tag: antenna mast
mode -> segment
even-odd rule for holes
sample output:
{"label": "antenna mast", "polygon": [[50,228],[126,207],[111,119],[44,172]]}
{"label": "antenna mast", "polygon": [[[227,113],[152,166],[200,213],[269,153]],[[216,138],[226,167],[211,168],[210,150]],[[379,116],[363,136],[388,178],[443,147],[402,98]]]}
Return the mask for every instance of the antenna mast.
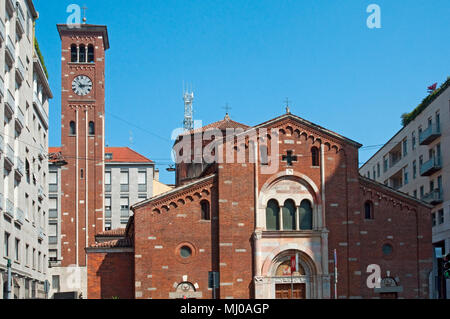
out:
{"label": "antenna mast", "polygon": [[193,117],[193,108],[194,94],[191,89],[191,92],[185,91],[183,98],[184,102],[185,109],[184,124],[184,129],[188,131],[193,130],[194,126]]}

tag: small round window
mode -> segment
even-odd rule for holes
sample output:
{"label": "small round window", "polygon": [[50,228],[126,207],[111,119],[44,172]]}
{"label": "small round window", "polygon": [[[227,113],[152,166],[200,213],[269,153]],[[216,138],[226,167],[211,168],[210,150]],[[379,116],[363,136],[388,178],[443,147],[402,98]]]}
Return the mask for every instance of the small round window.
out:
{"label": "small round window", "polygon": [[187,246],[182,246],[184,247],[181,247],[180,251],[180,255],[181,257],[186,259],[187,258],[191,257],[192,255],[192,250],[191,248]]}
{"label": "small round window", "polygon": [[382,247],[382,251],[385,256],[389,256],[393,253],[393,249],[392,245],[388,244],[386,244]]}

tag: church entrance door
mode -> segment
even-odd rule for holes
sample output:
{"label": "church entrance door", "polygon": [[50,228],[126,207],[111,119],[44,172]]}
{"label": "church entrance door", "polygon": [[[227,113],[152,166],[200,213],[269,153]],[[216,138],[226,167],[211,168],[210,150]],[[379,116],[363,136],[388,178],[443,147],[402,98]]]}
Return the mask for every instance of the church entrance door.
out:
{"label": "church entrance door", "polygon": [[290,284],[277,284],[276,287],[276,299],[306,299],[306,284],[295,284],[293,285],[294,289],[292,291],[292,285]]}

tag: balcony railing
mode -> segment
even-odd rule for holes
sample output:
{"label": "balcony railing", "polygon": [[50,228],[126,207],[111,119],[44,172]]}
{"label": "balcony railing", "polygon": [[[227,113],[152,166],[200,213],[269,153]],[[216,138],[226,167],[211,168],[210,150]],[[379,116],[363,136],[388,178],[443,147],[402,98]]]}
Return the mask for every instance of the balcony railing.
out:
{"label": "balcony railing", "polygon": [[13,219],[14,217],[14,206],[13,202],[8,199],[6,199],[5,213],[8,215],[9,215],[9,217]]}
{"label": "balcony railing", "polygon": [[13,42],[10,37],[10,36],[7,37],[6,46],[6,51],[5,51],[9,56],[10,60],[14,62],[15,60],[15,47]]}
{"label": "balcony railing", "polygon": [[44,231],[45,230],[41,227],[39,227],[38,232],[39,239],[43,240],[45,236]]}
{"label": "balcony railing", "polygon": [[18,105],[17,104],[15,114],[16,122],[17,126],[21,129],[25,126],[25,116],[24,114]]}
{"label": "balcony railing", "polygon": [[50,245],[54,245],[58,243],[58,237],[56,236],[49,236],[49,243]]}
{"label": "balcony railing", "polygon": [[18,30],[23,34],[25,31],[25,19],[21,9],[18,6],[16,9],[17,17],[16,21],[17,29]]}
{"label": "balcony railing", "polygon": [[147,185],[145,184],[138,184],[138,192],[147,192]]}
{"label": "balcony railing", "polygon": [[7,96],[5,102],[5,109],[7,109],[12,116],[14,114],[15,106],[15,99],[13,95],[8,88],[7,92]]}
{"label": "balcony railing", "polygon": [[42,199],[44,196],[44,191],[42,186],[40,184],[38,187],[38,197]]}
{"label": "balcony railing", "polygon": [[0,18],[0,41],[3,42],[5,41],[5,35],[6,33],[5,26],[2,20]]}
{"label": "balcony railing", "polygon": [[121,191],[122,192],[129,192],[129,185],[127,184],[122,184],[120,185]]}
{"label": "balcony railing", "polygon": [[112,186],[111,188],[111,184],[105,184],[105,192],[111,192]]}
{"label": "balcony railing", "polygon": [[434,141],[436,139],[441,136],[441,134],[440,125],[436,124],[432,124],[434,125],[431,125],[424,131],[419,135],[419,139],[420,145],[428,145]]}
{"label": "balcony railing", "polygon": [[16,208],[15,213],[15,221],[20,224],[23,225],[25,220],[25,216],[23,211],[19,208]]}
{"label": "balcony railing", "polygon": [[5,87],[3,78],[0,75],[0,95],[3,99],[4,95]]}
{"label": "balcony railing", "polygon": [[58,210],[54,209],[50,209],[49,212],[49,218],[58,218]]}
{"label": "balcony railing", "polygon": [[112,218],[112,211],[110,210],[106,210],[105,213],[105,218]]}
{"label": "balcony railing", "polygon": [[422,165],[420,169],[421,176],[430,176],[435,173],[442,169],[441,159],[439,158],[433,157],[428,161],[423,164]]}
{"label": "balcony railing", "polygon": [[443,193],[441,189],[436,189],[431,192],[427,194],[422,197],[422,200],[432,205],[437,205],[443,202]]}
{"label": "balcony railing", "polygon": [[49,192],[52,193],[57,193],[58,191],[58,184],[49,184]]}
{"label": "balcony railing", "polygon": [[16,157],[15,160],[15,169],[17,173],[21,176],[25,175],[24,174],[25,166],[23,161],[18,157]]}
{"label": "balcony railing", "polygon": [[45,111],[41,101],[40,100],[38,96],[37,92],[34,92],[33,97],[33,102],[35,105],[40,114],[40,115],[48,126],[49,119],[47,114]]}
{"label": "balcony railing", "polygon": [[6,155],[5,159],[8,161],[9,161],[10,166],[13,166],[14,164],[14,150],[8,143],[6,146]]}
{"label": "balcony railing", "polygon": [[18,57],[16,61],[16,73],[21,81],[23,81],[25,78],[25,68],[23,63],[20,57]]}
{"label": "balcony railing", "polygon": [[121,218],[127,218],[131,215],[129,215],[129,210],[121,210]]}

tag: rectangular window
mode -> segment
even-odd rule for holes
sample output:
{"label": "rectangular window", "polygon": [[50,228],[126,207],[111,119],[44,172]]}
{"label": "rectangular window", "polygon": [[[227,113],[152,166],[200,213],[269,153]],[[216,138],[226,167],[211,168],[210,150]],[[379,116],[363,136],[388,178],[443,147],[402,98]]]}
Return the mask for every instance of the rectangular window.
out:
{"label": "rectangular window", "polygon": [[49,172],[49,184],[52,185],[57,185],[58,183],[58,173],[56,172]]}
{"label": "rectangular window", "polygon": [[415,161],[413,161],[413,179],[416,179],[417,177],[417,162]]}
{"label": "rectangular window", "polygon": [[41,252],[38,252],[38,272],[41,272],[42,271],[41,266]]}
{"label": "rectangular window", "polygon": [[107,211],[111,211],[111,197],[106,197],[105,200],[105,210]]}
{"label": "rectangular window", "polygon": [[380,178],[381,174],[381,170],[380,163],[377,163],[377,177]]}
{"label": "rectangular window", "polygon": [[424,186],[421,186],[420,189],[420,198],[422,199],[424,196]]}
{"label": "rectangular window", "polygon": [[29,245],[27,244],[25,248],[25,266],[29,267]]}
{"label": "rectangular window", "polygon": [[53,275],[52,278],[52,286],[53,290],[55,290],[57,292],[61,291],[60,290],[60,276],[58,275]]}
{"label": "rectangular window", "polygon": [[417,198],[417,190],[414,190],[414,197]]}
{"label": "rectangular window", "polygon": [[129,209],[129,198],[127,197],[121,197],[120,201],[121,209],[121,210],[125,210],[128,211]]}
{"label": "rectangular window", "polygon": [[121,185],[128,185],[129,183],[129,175],[128,171],[122,171],[120,177],[121,177],[120,180]]}
{"label": "rectangular window", "polygon": [[16,238],[15,241],[15,261],[19,262],[20,260],[20,240]]}
{"label": "rectangular window", "polygon": [[413,132],[412,135],[412,149],[415,150],[416,148],[416,139],[415,132]]}
{"label": "rectangular window", "polygon": [[53,262],[57,262],[57,254],[58,256],[57,250],[49,250],[49,261]]}
{"label": "rectangular window", "polygon": [[409,182],[409,176],[408,171],[406,166],[404,169],[404,185],[407,185]]}
{"label": "rectangular window", "polygon": [[109,171],[105,173],[105,184],[107,185],[111,185],[111,172]]}
{"label": "rectangular window", "polygon": [[403,142],[403,157],[405,157],[408,153],[407,140],[406,138]]}
{"label": "rectangular window", "polygon": [[147,183],[147,173],[144,171],[140,171],[138,174],[138,184],[141,185],[146,185]]}
{"label": "rectangular window", "polygon": [[32,269],[35,270],[36,268],[36,250],[37,249],[33,248],[32,261]]}
{"label": "rectangular window", "polygon": [[436,213],[432,213],[432,227],[435,227],[436,225]]}
{"label": "rectangular window", "polygon": [[9,257],[9,244],[10,234],[6,232],[4,234],[4,255],[5,257]]}
{"label": "rectangular window", "polygon": [[438,221],[439,225],[443,224],[444,222],[444,210],[442,209],[441,208],[438,212]]}
{"label": "rectangular window", "polygon": [[386,155],[383,160],[383,166],[384,172],[387,172],[388,170],[388,158]]}

